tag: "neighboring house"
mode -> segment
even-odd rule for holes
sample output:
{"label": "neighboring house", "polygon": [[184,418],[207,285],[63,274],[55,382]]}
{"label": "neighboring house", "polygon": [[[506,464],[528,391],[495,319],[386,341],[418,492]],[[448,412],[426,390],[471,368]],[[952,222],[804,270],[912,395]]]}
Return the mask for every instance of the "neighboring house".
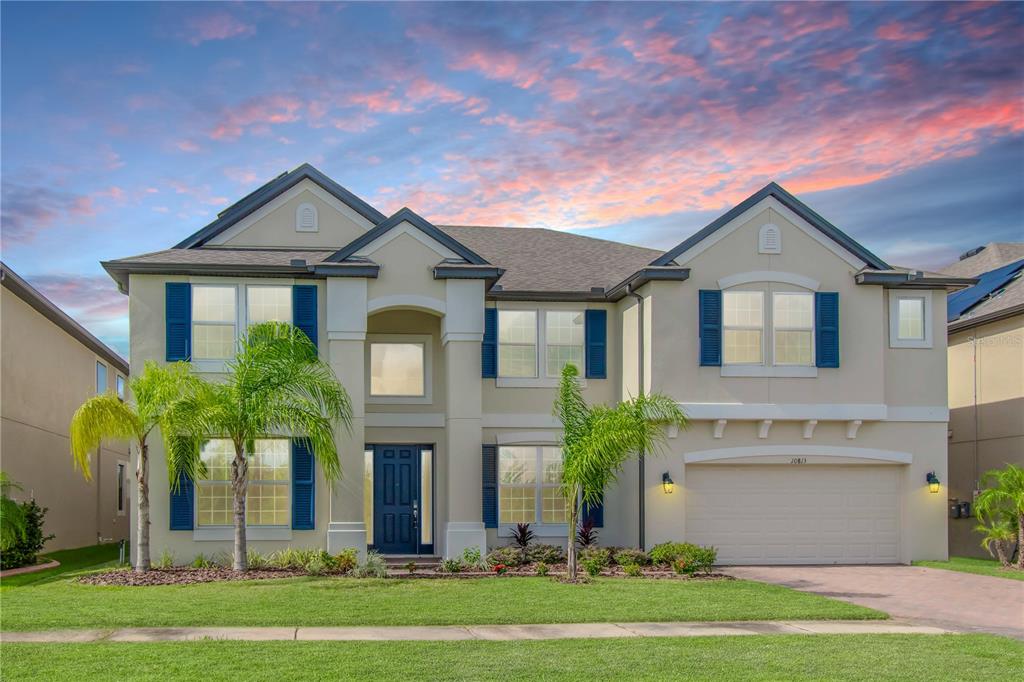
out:
{"label": "neighboring house", "polygon": [[944,272],[959,277],[976,277],[977,285],[951,295],[948,302],[949,390],[950,411],[949,442],[950,553],[955,555],[989,556],[980,545],[981,537],[972,530],[978,520],[963,514],[962,502],[973,503],[980,477],[988,470],[1004,467],[1008,462],[1024,466],[1024,243],[992,243],[965,253],[958,262],[944,268]]}
{"label": "neighboring house", "polygon": [[75,410],[90,397],[108,390],[123,394],[129,367],[125,360],[81,326],[10,269],[1,263],[2,295],[0,302],[0,424],[0,467],[24,489],[13,496],[17,499],[35,498],[38,504],[49,509],[44,522],[45,533],[57,536],[45,546],[49,550],[79,547],[128,538],[130,529],[129,450],[126,443],[107,443],[92,457],[93,480],[87,481],[73,468],[69,436],[70,423]]}
{"label": "neighboring house", "polygon": [[[559,373],[566,361],[581,366],[587,401],[611,403],[644,391],[661,391],[677,399],[694,422],[690,432],[668,432],[668,452],[630,465],[593,514],[604,545],[637,546],[677,539],[716,545],[721,561],[735,563],[887,563],[947,557],[946,495],[929,493],[928,475],[947,478],[947,420],[944,318],[946,291],[973,282],[890,267],[773,182],[668,253],[551,230],[434,225],[405,207],[388,217],[306,164],[278,177],[219,214],[216,220],[169,250],[106,262],[104,266],[130,299],[131,364],[189,359],[199,372],[217,373],[233,352],[240,330],[258,320],[291,320],[309,333],[353,398],[352,429],[337,431],[345,479],[332,488],[309,465],[309,455],[283,438],[258,441],[260,481],[249,485],[249,545],[265,553],[285,546],[373,549],[388,553],[457,555],[465,548],[505,544],[516,522],[530,522],[539,541],[558,543],[566,536],[565,505],[558,491],[560,431],[551,411]],[[152,546],[184,558],[230,547],[230,494],[220,477],[187,484],[171,496],[164,478],[154,475]],[[211,465],[224,455],[225,443],[214,440],[203,451]],[[154,472],[165,466],[160,446],[153,446]]]}

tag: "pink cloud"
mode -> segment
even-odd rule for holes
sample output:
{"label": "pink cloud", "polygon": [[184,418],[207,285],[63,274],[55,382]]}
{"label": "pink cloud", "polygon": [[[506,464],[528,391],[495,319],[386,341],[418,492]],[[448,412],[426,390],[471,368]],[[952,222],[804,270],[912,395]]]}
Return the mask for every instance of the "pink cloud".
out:
{"label": "pink cloud", "polygon": [[299,120],[299,113],[303,106],[303,102],[295,96],[283,94],[276,94],[250,98],[233,108],[225,108],[221,113],[220,120],[208,134],[212,139],[223,140],[233,140],[239,138],[248,128],[252,132],[266,132],[271,125],[290,123]]}
{"label": "pink cloud", "polygon": [[549,83],[548,88],[554,101],[565,102],[572,101],[578,98],[580,91],[580,84],[572,79],[563,77],[554,79]]}
{"label": "pink cloud", "polygon": [[896,21],[892,21],[878,27],[875,32],[876,37],[882,40],[900,42],[917,42],[927,39],[931,32],[929,29],[912,29],[902,22]]}
{"label": "pink cloud", "polygon": [[201,151],[200,145],[191,140],[186,139],[184,140],[180,140],[174,144],[181,151],[187,153],[196,153]]}
{"label": "pink cloud", "polygon": [[249,36],[256,34],[256,27],[246,23],[225,12],[217,12],[198,16],[190,17],[186,22],[186,38],[192,45],[197,46],[204,42]]}

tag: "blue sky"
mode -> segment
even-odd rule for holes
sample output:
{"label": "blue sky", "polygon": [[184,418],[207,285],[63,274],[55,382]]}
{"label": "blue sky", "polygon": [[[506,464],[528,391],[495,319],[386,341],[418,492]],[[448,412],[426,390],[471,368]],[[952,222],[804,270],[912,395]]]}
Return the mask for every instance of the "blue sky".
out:
{"label": "blue sky", "polygon": [[772,179],[779,182],[890,262],[934,269],[982,242],[1024,240],[1024,5],[1017,3],[416,4],[202,3],[3,3],[2,13],[2,259],[103,339],[124,353],[127,343],[127,302],[99,266],[99,261],[168,247],[212,220],[219,210],[280,172],[308,161],[386,213],[406,205],[437,223],[540,225],[667,249]]}

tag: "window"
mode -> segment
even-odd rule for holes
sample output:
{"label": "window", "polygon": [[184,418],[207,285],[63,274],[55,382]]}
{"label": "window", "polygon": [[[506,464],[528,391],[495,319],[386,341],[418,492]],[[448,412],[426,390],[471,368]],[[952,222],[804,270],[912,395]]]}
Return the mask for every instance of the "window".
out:
{"label": "window", "polygon": [[193,306],[192,310],[193,324],[193,358],[200,360],[208,359],[221,360],[232,358],[235,350],[236,287],[196,285],[193,289]]}
{"label": "window", "polygon": [[723,293],[723,364],[763,364],[763,328],[764,324],[763,291],[728,291]]}
{"label": "window", "polygon": [[890,319],[890,346],[897,348],[932,348],[931,292],[926,290],[910,292],[902,292],[891,290],[889,295]]}
{"label": "window", "polygon": [[[260,439],[255,441],[255,452],[248,456],[248,491],[246,501],[246,524],[256,526],[264,525],[285,526],[290,522],[289,498],[290,482],[290,441],[286,439]],[[211,439],[204,446],[200,455],[207,469],[207,477],[197,482],[197,512],[196,517],[198,526],[228,526],[233,524],[233,494],[231,486],[231,463],[234,457],[233,445],[229,439]]]}
{"label": "window", "polygon": [[125,398],[125,378],[120,375],[116,375],[116,394],[119,399],[124,400]]}
{"label": "window", "polygon": [[546,374],[550,377],[558,377],[566,364],[572,363],[582,371],[584,367],[584,330],[583,313],[579,311],[546,311],[545,340]]}
{"label": "window", "polygon": [[499,310],[498,315],[498,341],[499,345],[498,368],[498,375],[502,377],[537,377],[537,311],[511,310]]}
{"label": "window", "polygon": [[773,300],[774,365],[805,365],[809,366],[814,364],[813,340],[814,314],[814,295],[809,293],[774,293]]}
{"label": "window", "polygon": [[425,395],[424,343],[383,343],[373,342],[370,347],[370,396],[398,396],[419,397]]}
{"label": "window", "polygon": [[97,361],[96,364],[96,393],[101,394],[105,393],[107,389],[107,368],[104,363]]}
{"label": "window", "polygon": [[117,476],[116,480],[117,488],[117,513],[122,516],[125,513],[126,491],[126,481],[125,477],[126,469],[126,464],[122,462],[117,464]]}
{"label": "window", "polygon": [[247,303],[248,325],[271,321],[292,323],[292,287],[260,286],[248,286],[247,291]]}
{"label": "window", "polygon": [[501,446],[499,450],[499,518],[501,524],[533,523],[550,524],[567,524],[567,509],[560,487],[560,480],[562,469],[562,457],[560,448],[551,446]]}

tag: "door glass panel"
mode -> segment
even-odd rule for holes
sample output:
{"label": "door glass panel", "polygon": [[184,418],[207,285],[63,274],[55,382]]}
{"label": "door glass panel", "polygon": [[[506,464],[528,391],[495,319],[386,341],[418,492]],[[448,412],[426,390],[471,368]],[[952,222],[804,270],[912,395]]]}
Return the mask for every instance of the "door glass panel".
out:
{"label": "door glass panel", "polygon": [[432,544],[432,466],[433,452],[429,449],[422,449],[421,456],[420,511],[421,544]]}
{"label": "door glass panel", "polygon": [[373,482],[374,460],[374,451],[371,447],[364,450],[364,484],[363,488],[364,500],[364,521],[368,542],[372,545],[374,536],[373,533],[374,491]]}

